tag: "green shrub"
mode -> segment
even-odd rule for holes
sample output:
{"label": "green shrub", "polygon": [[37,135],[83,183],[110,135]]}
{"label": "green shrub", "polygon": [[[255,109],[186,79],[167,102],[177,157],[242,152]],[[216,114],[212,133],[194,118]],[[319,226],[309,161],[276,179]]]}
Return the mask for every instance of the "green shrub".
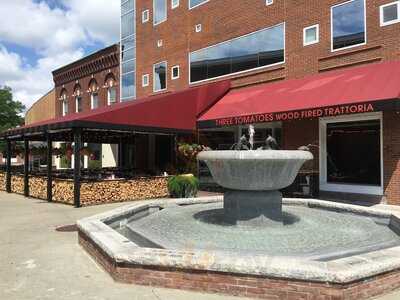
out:
{"label": "green shrub", "polygon": [[171,197],[174,198],[189,198],[196,197],[198,190],[199,186],[199,182],[197,178],[191,174],[186,174],[188,175],[179,175],[170,177],[168,181],[168,189]]}

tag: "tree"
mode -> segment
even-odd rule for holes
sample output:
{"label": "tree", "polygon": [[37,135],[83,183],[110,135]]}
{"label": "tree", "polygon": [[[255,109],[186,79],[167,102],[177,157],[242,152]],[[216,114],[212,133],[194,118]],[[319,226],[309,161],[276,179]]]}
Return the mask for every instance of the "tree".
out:
{"label": "tree", "polygon": [[[0,133],[6,130],[23,124],[24,119],[21,115],[24,110],[25,110],[25,106],[19,101],[13,99],[12,91],[10,87],[5,86],[0,88]],[[0,152],[3,152],[4,148],[4,143],[0,143]]]}

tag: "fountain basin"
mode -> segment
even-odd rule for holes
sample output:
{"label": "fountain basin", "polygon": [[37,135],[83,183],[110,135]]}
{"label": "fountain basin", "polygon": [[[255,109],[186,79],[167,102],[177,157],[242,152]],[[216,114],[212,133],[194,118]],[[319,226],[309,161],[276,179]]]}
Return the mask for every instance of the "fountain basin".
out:
{"label": "fountain basin", "polygon": [[268,150],[266,151],[206,151],[199,153],[198,160],[202,160],[207,164],[214,179],[218,184],[227,189],[249,191],[269,191],[282,189],[293,183],[302,165],[307,161],[313,159],[312,153],[307,151],[293,150]]}

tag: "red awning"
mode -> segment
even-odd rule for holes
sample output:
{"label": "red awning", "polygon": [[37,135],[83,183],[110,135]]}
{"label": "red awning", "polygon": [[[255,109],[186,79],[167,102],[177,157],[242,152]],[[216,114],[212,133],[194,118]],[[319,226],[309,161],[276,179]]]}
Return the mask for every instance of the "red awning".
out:
{"label": "red awning", "polygon": [[149,132],[184,131],[192,131],[196,129],[196,123],[198,116],[211,106],[229,91],[230,87],[230,80],[187,89],[179,92],[169,93],[164,93],[159,95],[128,101],[86,112],[80,113],[74,113],[66,116],[29,125],[9,130],[0,136],[7,136],[38,131],[71,128],[75,127],[124,130],[140,130]]}
{"label": "red awning", "polygon": [[[203,115],[199,118],[198,123],[199,128],[207,128],[257,123],[340,115],[343,114],[369,112],[383,109],[383,105],[390,106],[389,102],[383,100],[396,100],[400,99],[400,60],[391,62],[379,63],[343,70],[328,72],[306,77],[302,79],[280,81],[276,83],[264,84],[242,89],[232,90]],[[397,105],[397,101],[390,103]]]}

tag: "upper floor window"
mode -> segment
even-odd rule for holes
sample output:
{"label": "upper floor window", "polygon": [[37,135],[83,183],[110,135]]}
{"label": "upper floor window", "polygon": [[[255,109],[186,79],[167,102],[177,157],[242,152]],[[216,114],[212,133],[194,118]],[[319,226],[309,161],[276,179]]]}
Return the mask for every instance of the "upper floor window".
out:
{"label": "upper floor window", "polygon": [[180,76],[180,68],[177,64],[177,66],[173,66],[171,69],[171,79],[174,80],[179,78]]}
{"label": "upper floor window", "polygon": [[171,8],[174,9],[178,7],[179,7],[179,2],[181,1],[177,0],[171,0]]}
{"label": "upper floor window", "polygon": [[153,24],[155,25],[159,24],[163,22],[167,19],[167,0],[153,0]]}
{"label": "upper floor window", "polygon": [[188,0],[189,2],[189,9],[191,9],[198,6],[203,4],[209,1],[210,0]]}
{"label": "upper floor window", "polygon": [[75,104],[76,108],[76,113],[82,112],[83,108],[82,110],[82,97],[78,96],[77,96],[75,100],[76,102],[76,106]]}
{"label": "upper floor window", "polygon": [[319,25],[314,25],[312,26],[311,26],[304,28],[303,33],[303,45],[306,46],[318,43],[319,41]]}
{"label": "upper floor window", "polygon": [[92,93],[91,96],[91,109],[96,109],[100,106],[99,105],[98,93]]}
{"label": "upper floor window", "polygon": [[167,87],[167,82],[166,84],[167,77],[166,73],[167,69],[167,62],[160,62],[162,63],[155,64],[153,67],[153,88],[154,92],[165,90]]}
{"label": "upper floor window", "polygon": [[142,13],[142,23],[145,23],[149,21],[149,10],[147,9],[148,10],[144,10]]}
{"label": "upper floor window", "polygon": [[62,116],[66,116],[68,113],[68,102],[66,98],[65,97],[62,101]]}
{"label": "upper floor window", "polygon": [[380,22],[381,26],[385,26],[393,24],[400,22],[400,1],[396,1],[388,4],[382,5],[380,8]]}
{"label": "upper floor window", "polygon": [[366,43],[366,21],[365,0],[352,0],[332,7],[331,11],[332,33],[332,51],[349,48]]}
{"label": "upper floor window", "polygon": [[212,46],[190,53],[190,81],[191,83],[218,77],[281,63],[285,62],[285,24],[284,23],[258,31]]}
{"label": "upper floor window", "polygon": [[111,105],[117,102],[117,97],[116,88],[114,87],[109,87],[107,93],[108,102],[107,100],[108,105]]}

